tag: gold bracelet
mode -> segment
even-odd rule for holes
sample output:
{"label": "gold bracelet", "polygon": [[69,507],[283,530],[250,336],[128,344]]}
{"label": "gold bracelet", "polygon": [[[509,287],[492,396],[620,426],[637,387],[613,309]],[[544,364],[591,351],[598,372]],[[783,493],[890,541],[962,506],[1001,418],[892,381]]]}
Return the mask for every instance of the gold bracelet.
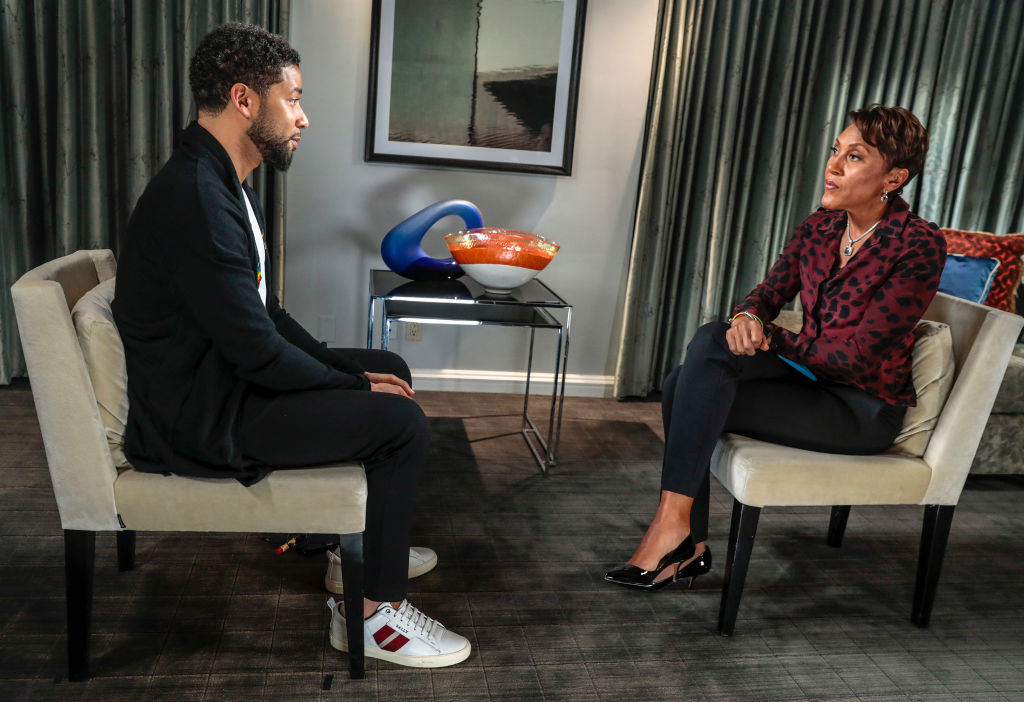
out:
{"label": "gold bracelet", "polygon": [[730,320],[730,326],[736,318],[741,316],[745,316],[757,322],[761,327],[763,331],[764,325],[761,319],[756,315],[750,312],[746,311],[742,311],[735,314]]}

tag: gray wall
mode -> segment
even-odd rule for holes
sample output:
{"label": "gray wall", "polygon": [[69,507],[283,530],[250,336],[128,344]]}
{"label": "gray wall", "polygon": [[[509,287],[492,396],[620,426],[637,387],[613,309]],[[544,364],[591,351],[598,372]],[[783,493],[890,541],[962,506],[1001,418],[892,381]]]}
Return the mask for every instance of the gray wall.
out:
{"label": "gray wall", "polygon": [[[658,4],[657,0],[590,0],[586,24],[572,177],[506,173],[363,162],[371,2],[367,0],[306,0],[293,3],[291,41],[303,57],[304,108],[311,121],[287,178],[286,308],[319,338],[339,346],[362,346],[365,342],[369,268],[383,267],[378,250],[383,235],[395,224],[428,204],[447,198],[466,198],[480,207],[486,224],[535,231],[561,244],[562,250],[540,277],[575,306],[568,394],[608,394],[617,352]],[[420,341],[403,341],[401,328],[393,330],[391,348],[407,358],[419,388],[513,391],[522,387],[516,380],[524,369],[529,335],[520,329],[427,326]],[[424,248],[435,257],[449,255],[439,235],[460,228],[461,220],[446,217],[425,237]],[[554,352],[554,334],[538,332],[535,371],[551,371]]]}

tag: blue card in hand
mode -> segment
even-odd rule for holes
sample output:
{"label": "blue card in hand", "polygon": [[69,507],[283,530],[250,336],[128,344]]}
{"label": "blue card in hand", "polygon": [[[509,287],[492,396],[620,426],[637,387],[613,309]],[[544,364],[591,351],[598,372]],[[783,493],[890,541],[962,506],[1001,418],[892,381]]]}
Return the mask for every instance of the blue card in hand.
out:
{"label": "blue card in hand", "polygon": [[778,355],[779,358],[793,368],[813,381],[817,380],[816,376],[805,366],[789,359],[782,355]]}

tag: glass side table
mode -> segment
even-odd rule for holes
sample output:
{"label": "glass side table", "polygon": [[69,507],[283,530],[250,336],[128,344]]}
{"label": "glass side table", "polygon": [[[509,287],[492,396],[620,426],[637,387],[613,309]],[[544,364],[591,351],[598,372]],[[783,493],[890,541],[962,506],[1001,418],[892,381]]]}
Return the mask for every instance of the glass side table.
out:
{"label": "glass side table", "polygon": [[[467,276],[456,280],[434,281],[411,281],[388,270],[371,270],[368,317],[367,348],[374,348],[375,337],[379,337],[381,349],[387,349],[392,322],[399,321],[432,324],[478,326],[514,326],[530,328],[530,343],[527,363],[521,433],[542,472],[555,465],[562,419],[572,311],[572,306],[541,281],[534,279],[504,295],[489,293]],[[556,357],[554,367],[552,396],[545,439],[528,414],[535,333],[537,329],[548,329],[557,331]],[[564,324],[553,314],[553,310],[565,310]],[[375,327],[379,302],[381,329]]]}

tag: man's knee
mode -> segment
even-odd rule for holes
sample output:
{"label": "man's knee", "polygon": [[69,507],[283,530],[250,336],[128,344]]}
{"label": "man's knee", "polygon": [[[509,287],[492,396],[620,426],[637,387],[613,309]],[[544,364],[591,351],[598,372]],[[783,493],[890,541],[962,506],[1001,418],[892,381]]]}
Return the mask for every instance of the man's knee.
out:
{"label": "man's knee", "polygon": [[382,365],[387,369],[386,372],[391,373],[411,384],[412,380],[411,376],[411,372],[408,365],[400,355],[391,351],[381,351],[381,357]]}
{"label": "man's knee", "polygon": [[397,398],[399,402],[394,403],[394,410],[391,420],[407,442],[426,444],[429,439],[429,422],[421,407],[413,400],[406,398]]}

